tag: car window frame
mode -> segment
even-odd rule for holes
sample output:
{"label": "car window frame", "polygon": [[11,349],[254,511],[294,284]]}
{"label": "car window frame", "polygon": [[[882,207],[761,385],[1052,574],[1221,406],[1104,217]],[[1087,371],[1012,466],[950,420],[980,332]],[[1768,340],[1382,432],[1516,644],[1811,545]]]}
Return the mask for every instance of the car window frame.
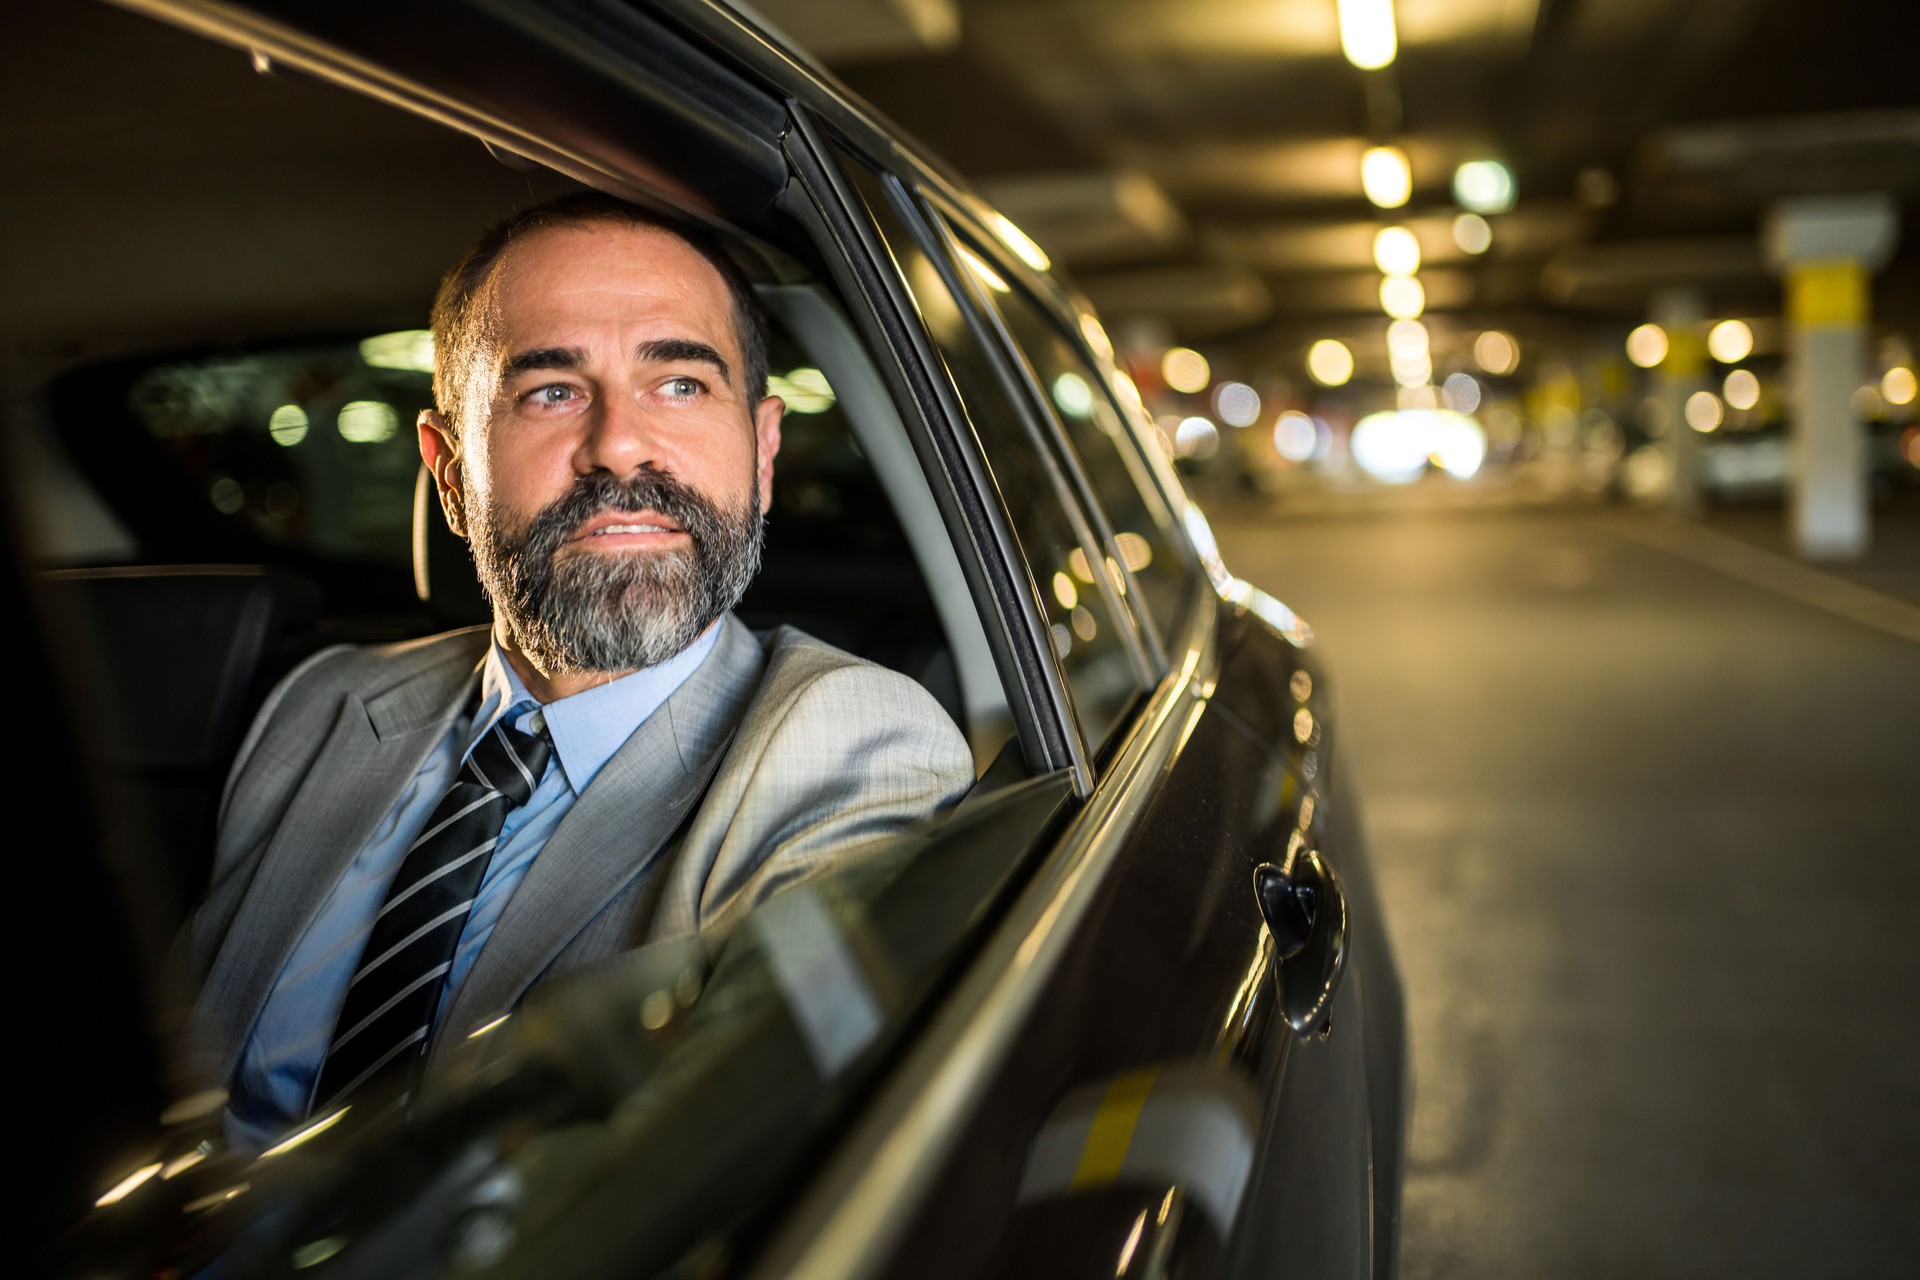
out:
{"label": "car window frame", "polygon": [[[926,233],[899,171],[873,154],[874,149],[810,118],[802,105],[793,104],[796,127],[788,142],[799,184],[806,186],[839,235],[844,261],[856,279],[840,283],[850,307],[861,300],[884,333],[888,372],[899,377],[902,414],[930,476],[942,476],[947,484],[934,484],[936,495],[952,499],[948,528],[965,527],[972,543],[973,557],[987,578],[1001,626],[988,632],[1005,642],[1010,662],[1024,682],[1009,705],[1028,709],[1038,739],[1058,748],[1050,763],[1073,771],[1077,795],[1086,796],[1094,786],[1093,752],[1080,733],[1067,680],[1055,656],[1040,603],[1034,596],[1029,571],[964,406],[897,264],[859,195],[837,167],[839,162],[864,163],[895,202],[914,236]],[[935,246],[917,244],[943,272],[952,268]],[[1022,398],[1013,385],[1002,386],[1016,407]],[[970,299],[955,288],[955,299],[971,313]],[[1122,737],[1130,711],[1110,736]],[[1005,382],[1005,374],[996,360],[994,373]],[[978,315],[968,314],[969,324],[981,324]]]}
{"label": "car window frame", "polygon": [[[1043,471],[1046,484],[1081,553],[1106,558],[1111,546],[1105,528],[1086,503],[1085,492],[1053,433],[1054,423],[1031,401],[1029,376],[999,314],[983,291],[975,273],[963,266],[963,253],[950,231],[917,199],[913,183],[892,172],[880,183],[904,232],[932,266],[986,363],[985,372],[1017,420],[1017,427]],[[1098,572],[1088,582],[1117,632],[1134,688],[1096,742],[1084,725],[1076,702],[1073,723],[1091,760],[1106,757],[1161,676],[1139,631],[1138,619],[1111,577]],[[973,411],[961,396],[963,409],[969,419],[968,433],[999,501],[1011,521],[1014,502],[996,477],[988,440],[973,423]],[[1030,549],[1015,548],[1030,591],[1044,622],[1048,607],[1046,569],[1033,561]],[[1073,699],[1075,680],[1066,674],[1065,656],[1050,650]]]}
{"label": "car window frame", "polygon": [[[1170,667],[1165,639],[1145,607],[1136,580],[1119,549],[1110,517],[1105,511],[1028,353],[1014,334],[1001,306],[969,279],[976,308],[985,314],[1013,371],[1028,413],[1037,417],[1055,466],[1067,477],[1113,571],[1118,571],[1125,585],[1121,594],[1137,643],[1143,648],[1151,685],[1159,682]],[[937,233],[958,245],[985,259],[991,268],[1005,276],[1010,289],[1022,289],[1043,318],[1092,371],[1105,373],[1078,341],[1060,324],[1056,308],[1067,304],[1066,294],[1057,287],[1034,288],[1037,276],[1013,265],[1012,258],[1000,250],[999,241],[951,201],[922,187],[920,193]],[[1094,387],[1092,393],[1112,399],[1105,387]]]}

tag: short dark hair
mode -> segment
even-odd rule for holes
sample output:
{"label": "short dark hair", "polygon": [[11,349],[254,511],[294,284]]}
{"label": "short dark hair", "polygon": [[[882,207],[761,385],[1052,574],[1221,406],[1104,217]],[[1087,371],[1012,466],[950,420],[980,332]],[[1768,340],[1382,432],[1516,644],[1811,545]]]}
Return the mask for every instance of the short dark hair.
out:
{"label": "short dark hair", "polygon": [[456,435],[464,427],[459,418],[469,380],[477,373],[475,347],[481,337],[482,317],[475,303],[500,256],[515,239],[539,230],[606,223],[651,228],[671,234],[696,251],[716,269],[728,287],[749,402],[756,403],[766,395],[768,367],[766,316],[748,279],[714,235],[703,228],[592,190],[571,194],[521,211],[487,229],[443,277],[431,309],[430,324],[435,340],[434,395],[443,415]]}

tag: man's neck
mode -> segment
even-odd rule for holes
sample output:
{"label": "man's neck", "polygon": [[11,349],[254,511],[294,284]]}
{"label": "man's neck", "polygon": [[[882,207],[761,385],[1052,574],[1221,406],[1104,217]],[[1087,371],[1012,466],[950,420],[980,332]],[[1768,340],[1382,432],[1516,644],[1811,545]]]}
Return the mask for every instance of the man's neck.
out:
{"label": "man's neck", "polygon": [[611,682],[630,673],[632,669],[617,671],[588,671],[558,670],[550,672],[542,670],[520,649],[505,627],[495,623],[494,640],[524,687],[537,701],[544,705]]}

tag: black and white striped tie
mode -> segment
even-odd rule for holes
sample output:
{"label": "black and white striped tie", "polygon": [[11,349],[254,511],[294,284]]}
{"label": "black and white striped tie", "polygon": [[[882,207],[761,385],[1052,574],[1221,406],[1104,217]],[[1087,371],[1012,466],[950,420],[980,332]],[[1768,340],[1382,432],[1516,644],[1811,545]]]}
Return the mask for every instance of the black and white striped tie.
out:
{"label": "black and white striped tie", "polygon": [[439,1000],[461,936],[508,812],[526,803],[545,768],[553,748],[544,733],[536,737],[512,729],[504,716],[475,747],[407,854],[387,893],[349,987],[314,1093],[313,1115],[329,1112],[371,1079],[413,1068],[426,1050]]}

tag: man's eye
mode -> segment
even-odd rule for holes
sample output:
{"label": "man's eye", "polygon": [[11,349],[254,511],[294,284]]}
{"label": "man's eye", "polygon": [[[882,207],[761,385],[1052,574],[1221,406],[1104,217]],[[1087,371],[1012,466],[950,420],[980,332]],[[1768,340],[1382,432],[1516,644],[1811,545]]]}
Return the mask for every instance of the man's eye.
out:
{"label": "man's eye", "polygon": [[689,398],[702,394],[706,389],[705,384],[698,379],[690,376],[677,376],[667,380],[663,387],[664,393],[675,398]]}
{"label": "man's eye", "polygon": [[524,402],[536,405],[550,405],[567,403],[578,398],[578,389],[567,384],[547,384],[535,388],[525,394],[522,398]]}

